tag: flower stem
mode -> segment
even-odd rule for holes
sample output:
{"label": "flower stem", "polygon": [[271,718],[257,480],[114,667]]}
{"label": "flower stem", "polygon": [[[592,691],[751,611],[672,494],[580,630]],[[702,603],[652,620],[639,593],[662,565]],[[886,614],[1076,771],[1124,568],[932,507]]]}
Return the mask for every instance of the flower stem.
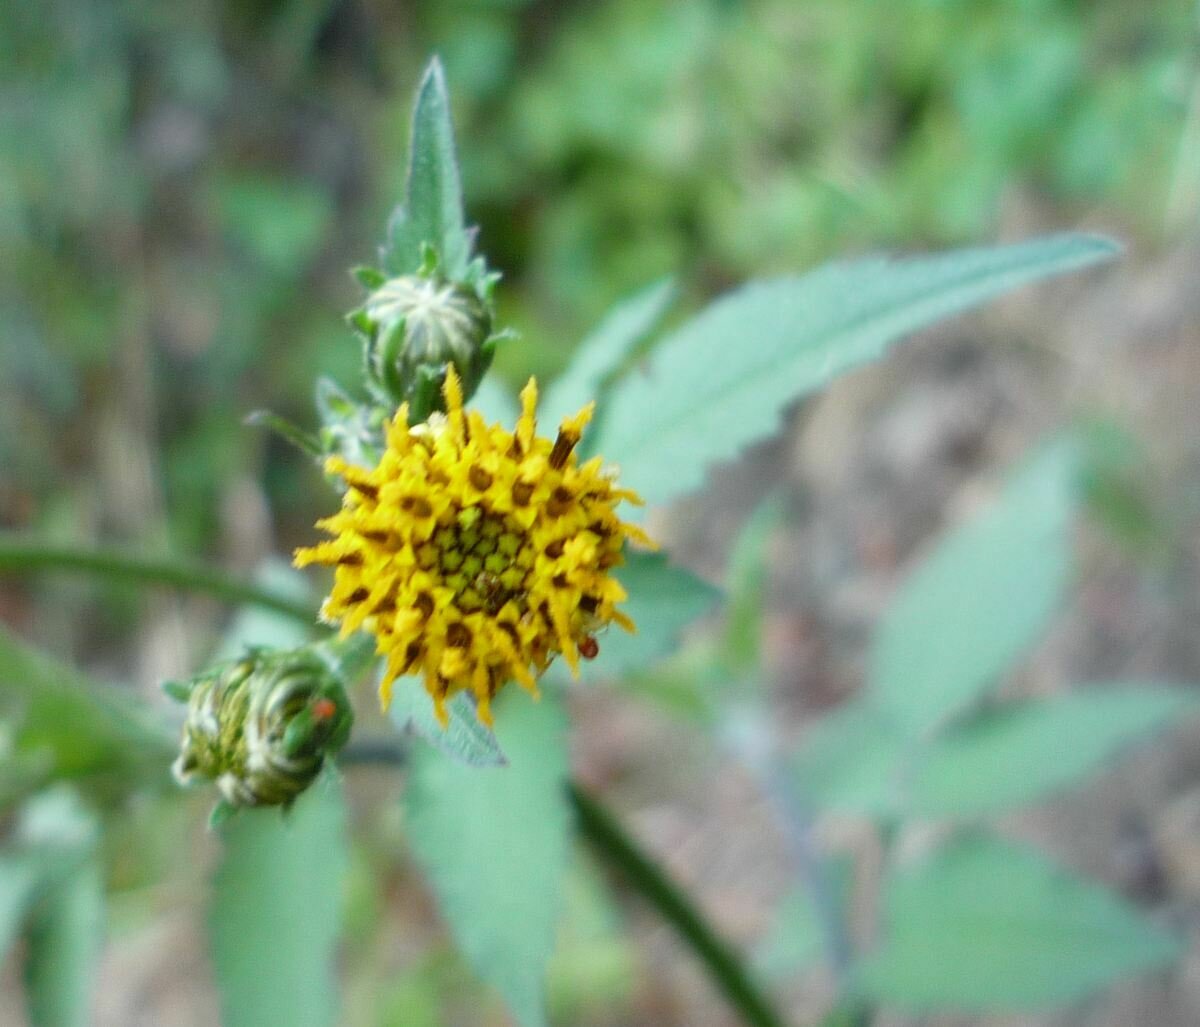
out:
{"label": "flower stem", "polygon": [[661,867],[640,849],[609,812],[580,786],[573,783],[567,786],[583,835],[598,854],[621,872],[627,880],[675,929],[701,960],[713,982],[748,1023],[758,1027],[782,1027],[783,1022],[759,991],[734,951],[714,933],[713,929],[682,891],[666,875]]}
{"label": "flower stem", "polygon": [[[717,987],[752,1027],[782,1027],[783,1022],[759,991],[734,951],[721,940],[699,911],[650,856],[644,853],[607,810],[581,786],[571,782],[567,787],[584,837],[669,922],[700,959]],[[258,605],[312,625],[315,619],[312,605],[282,596],[208,568],[176,560],[151,558],[108,550],[87,551],[18,538],[0,533],[0,572],[25,573],[47,570],[73,571],[204,593],[231,603]],[[347,763],[402,762],[403,754],[391,746],[373,743],[357,747],[352,744],[343,754]]]}
{"label": "flower stem", "polygon": [[201,565],[170,559],[155,558],[113,550],[82,550],[68,546],[60,546],[0,533],[0,573],[27,573],[46,570],[79,571],[113,579],[128,580],[204,593],[234,605],[252,604],[292,617],[311,625],[316,621],[312,604],[291,599]]}

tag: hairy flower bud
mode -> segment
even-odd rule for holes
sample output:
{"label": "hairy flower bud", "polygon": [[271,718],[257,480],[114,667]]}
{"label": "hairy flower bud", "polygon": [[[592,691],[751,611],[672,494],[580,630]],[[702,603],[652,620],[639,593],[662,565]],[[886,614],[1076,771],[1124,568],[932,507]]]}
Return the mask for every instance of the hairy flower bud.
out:
{"label": "hairy flower bud", "polygon": [[177,780],[186,784],[198,778],[214,781],[226,804],[233,807],[288,805],[318,776],[326,758],[346,744],[353,718],[345,689],[326,661],[311,648],[285,652],[250,651],[245,658],[218,667],[187,684],[167,689],[188,704],[180,752],[172,768]]}
{"label": "hairy flower bud", "polygon": [[446,366],[454,366],[468,396],[473,392],[492,361],[492,317],[486,304],[469,285],[454,283],[433,275],[416,274],[389,279],[370,294],[356,321],[368,336],[368,373],[393,403],[410,402],[419,406],[423,395],[437,403],[440,399],[440,385]]}

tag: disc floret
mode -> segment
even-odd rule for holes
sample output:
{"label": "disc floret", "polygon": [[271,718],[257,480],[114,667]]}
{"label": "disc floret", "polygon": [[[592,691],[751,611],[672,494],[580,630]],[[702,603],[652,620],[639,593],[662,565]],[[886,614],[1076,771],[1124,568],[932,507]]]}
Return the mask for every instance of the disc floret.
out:
{"label": "disc floret", "polygon": [[593,405],[563,421],[554,440],[536,435],[537,384],[532,378],[521,394],[522,412],[513,432],[463,408],[461,381],[451,366],[442,386],[446,412],[410,427],[408,404],[401,405],[387,431],[387,448],[377,466],[368,470],[332,456],[325,468],[347,484],[341,511],[317,523],[332,539],[296,552],[297,567],[315,563],[334,567],[335,579],[321,616],[340,625],[343,637],[361,628],[373,634],[386,666],[379,693],[386,708],[397,676],[419,673],[444,725],[447,721],[446,699],[463,690],[474,695],[480,720],[491,723],[490,702],[510,679],[537,695],[537,678],[560,653],[577,675],[580,657],[596,655],[595,633],[614,622],[632,632],[634,623],[616,607],[627,595],[611,572],[622,563],[626,538],[652,544],[640,529],[617,518],[620,501],[641,502],[634,492],[618,488],[599,456],[580,464],[576,450]]}

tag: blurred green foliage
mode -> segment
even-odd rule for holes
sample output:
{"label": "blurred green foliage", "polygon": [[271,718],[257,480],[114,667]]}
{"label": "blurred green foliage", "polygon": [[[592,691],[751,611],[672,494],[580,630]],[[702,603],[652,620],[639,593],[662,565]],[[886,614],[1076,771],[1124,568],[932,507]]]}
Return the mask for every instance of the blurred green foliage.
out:
{"label": "blurred green foliage", "polygon": [[0,69],[0,242],[7,256],[0,280],[0,467],[0,523],[79,533],[139,534],[110,508],[86,469],[97,446],[120,446],[123,415],[152,437],[145,456],[163,483],[167,533],[175,547],[196,552],[214,547],[221,486],[243,472],[261,473],[292,528],[310,519],[299,464],[272,442],[238,427],[241,414],[260,403],[301,419],[317,369],[348,379],[359,357],[338,319],[356,294],[343,268],[367,254],[399,189],[411,83],[427,52],[440,51],[453,84],[469,208],[481,226],[481,247],[507,276],[504,317],[522,330],[527,344],[499,354],[509,376],[561,369],[572,346],[615,298],[664,273],[687,271],[695,294],[752,272],[804,266],[837,251],[982,238],[992,231],[1005,197],[1022,190],[1070,212],[1102,200],[1152,236],[1160,231],[1193,68],[1194,5],[1187,0],[1136,6],[1120,0],[918,0],[838,2],[621,0],[598,5],[512,0],[229,2],[93,4],[63,0],[5,7]]}

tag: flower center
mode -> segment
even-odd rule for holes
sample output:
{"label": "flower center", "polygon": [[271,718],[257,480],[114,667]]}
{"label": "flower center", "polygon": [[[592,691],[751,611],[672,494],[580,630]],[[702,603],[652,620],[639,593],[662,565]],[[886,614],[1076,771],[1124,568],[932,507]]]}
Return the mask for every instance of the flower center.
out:
{"label": "flower center", "polygon": [[479,506],[460,509],[452,523],[438,528],[429,540],[416,548],[417,563],[422,569],[439,574],[446,586],[454,591],[454,604],[466,614],[483,610],[492,616],[513,600],[524,613],[528,576],[534,565],[535,555],[525,532],[509,519]]}

